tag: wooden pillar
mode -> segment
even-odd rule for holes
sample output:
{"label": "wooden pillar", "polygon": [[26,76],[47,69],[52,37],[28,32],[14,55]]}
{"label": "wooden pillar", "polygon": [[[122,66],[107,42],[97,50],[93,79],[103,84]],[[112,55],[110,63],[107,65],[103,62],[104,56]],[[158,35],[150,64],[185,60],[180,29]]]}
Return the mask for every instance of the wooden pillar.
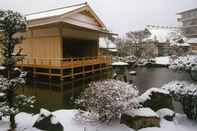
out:
{"label": "wooden pillar", "polygon": [[33,67],[33,76],[35,79],[36,75],[36,66],[35,68],[36,64],[36,59],[33,59],[33,64],[34,62]]}
{"label": "wooden pillar", "polygon": [[85,76],[85,66],[83,64],[82,68],[82,72],[84,78]]}
{"label": "wooden pillar", "polygon": [[72,57],[71,59],[71,64],[72,62],[71,71],[71,77],[74,78],[74,61]]}
{"label": "wooden pillar", "polygon": [[48,66],[49,70],[49,79],[53,78],[52,77],[52,73],[51,64],[51,58],[49,61],[49,68]]}
{"label": "wooden pillar", "polygon": [[94,73],[94,64],[92,64],[92,73]]}
{"label": "wooden pillar", "polygon": [[63,81],[64,79],[64,70],[61,66],[60,73],[60,80]]}

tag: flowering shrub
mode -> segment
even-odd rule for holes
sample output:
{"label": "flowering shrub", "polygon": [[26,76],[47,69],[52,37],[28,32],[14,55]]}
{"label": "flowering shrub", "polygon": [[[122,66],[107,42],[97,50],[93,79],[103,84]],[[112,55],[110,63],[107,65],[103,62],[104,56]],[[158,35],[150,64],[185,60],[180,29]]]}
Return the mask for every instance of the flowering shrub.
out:
{"label": "flowering shrub", "polygon": [[118,119],[120,118],[120,114],[137,107],[140,106],[135,98],[138,94],[138,90],[136,89],[134,85],[130,85],[127,83],[121,81],[113,80],[106,80],[104,81],[92,82],[89,84],[89,88],[85,89],[85,90],[80,97],[76,102],[76,103],[81,105],[83,107],[88,111],[92,113],[98,114],[99,118],[99,120],[104,121],[110,121],[114,119]]}

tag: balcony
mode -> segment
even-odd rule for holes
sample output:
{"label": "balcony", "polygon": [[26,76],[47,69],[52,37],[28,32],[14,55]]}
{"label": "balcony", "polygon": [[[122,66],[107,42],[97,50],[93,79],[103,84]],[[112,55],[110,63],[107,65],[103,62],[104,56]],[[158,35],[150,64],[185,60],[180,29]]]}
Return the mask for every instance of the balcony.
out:
{"label": "balcony", "polygon": [[17,63],[17,66],[26,67],[46,68],[52,68],[56,69],[67,68],[75,68],[85,66],[95,65],[100,64],[111,64],[111,56],[98,56],[94,57],[79,57],[73,58],[75,57],[69,58],[56,59],[38,58],[25,58],[24,60]]}

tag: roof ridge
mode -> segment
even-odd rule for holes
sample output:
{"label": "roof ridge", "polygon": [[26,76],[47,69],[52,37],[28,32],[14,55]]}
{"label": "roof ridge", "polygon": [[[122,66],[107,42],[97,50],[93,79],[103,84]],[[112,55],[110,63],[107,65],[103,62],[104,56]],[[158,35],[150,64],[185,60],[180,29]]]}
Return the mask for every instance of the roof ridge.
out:
{"label": "roof ridge", "polygon": [[53,11],[66,8],[74,7],[74,6],[87,5],[89,3],[85,2],[83,3],[75,4],[68,6],[57,8],[47,10],[35,12],[24,15],[27,16],[36,14],[43,13],[51,11]]}

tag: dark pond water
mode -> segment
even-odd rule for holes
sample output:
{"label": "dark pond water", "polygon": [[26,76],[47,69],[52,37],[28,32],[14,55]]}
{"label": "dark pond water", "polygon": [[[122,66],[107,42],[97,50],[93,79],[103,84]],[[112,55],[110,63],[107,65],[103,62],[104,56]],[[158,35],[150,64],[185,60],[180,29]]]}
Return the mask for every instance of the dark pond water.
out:
{"label": "dark pond water", "polygon": [[19,88],[17,91],[18,94],[24,94],[28,96],[35,96],[36,98],[35,108],[32,110],[26,110],[26,112],[31,112],[35,113],[39,112],[40,108],[44,108],[53,111],[60,109],[71,109],[76,108],[74,101],[80,94],[84,89],[88,87],[88,84],[92,81],[101,80],[111,78],[112,75],[110,70],[106,72],[104,72],[91,75],[87,77],[81,78],[77,78],[73,80],[67,80],[63,82],[58,81],[40,80],[41,79],[32,80],[26,84],[23,88]]}
{"label": "dark pond water", "polygon": [[164,67],[160,68],[153,68],[139,67],[141,68],[132,69],[134,70],[138,73],[137,74],[136,76],[130,76],[129,74],[129,79],[131,79],[136,86],[137,86],[141,93],[152,87],[156,87],[158,88],[167,83],[171,81],[178,80],[182,81],[186,81],[194,83],[196,83],[196,82],[192,80],[189,74],[190,73],[184,72],[177,72],[170,70],[169,69]]}
{"label": "dark pond water", "polygon": [[[110,70],[106,72],[100,73],[84,78],[72,80],[70,80],[62,82],[56,82],[35,80],[30,82],[23,88],[18,89],[17,93],[22,94],[20,93],[30,96],[35,96],[37,100],[36,105],[34,110],[28,112],[38,112],[40,108],[44,108],[48,109],[52,111],[59,109],[69,109],[76,108],[75,104],[73,102],[88,85],[90,81],[94,81],[104,79],[111,78],[112,74]],[[164,84],[169,82],[173,80],[181,80],[193,82],[190,77],[188,73],[182,72],[174,72],[166,68],[143,68],[142,67],[138,68],[132,69],[137,71],[137,75],[136,76],[132,76],[128,75],[129,79],[133,81],[133,83],[137,86],[141,93],[152,87],[160,87]]]}

